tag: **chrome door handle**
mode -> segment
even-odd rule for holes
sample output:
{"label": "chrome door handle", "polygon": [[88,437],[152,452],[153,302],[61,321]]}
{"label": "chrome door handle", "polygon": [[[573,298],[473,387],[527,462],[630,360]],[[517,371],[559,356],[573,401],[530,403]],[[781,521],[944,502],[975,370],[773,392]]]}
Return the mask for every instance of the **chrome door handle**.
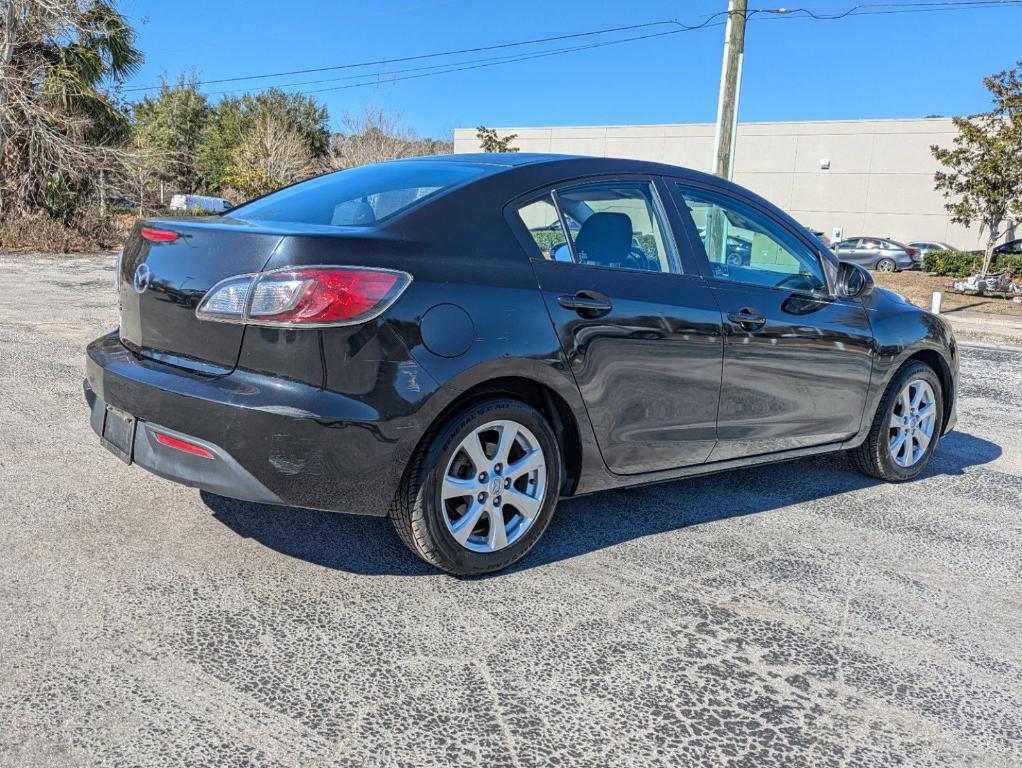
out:
{"label": "chrome door handle", "polygon": [[558,297],[558,303],[564,308],[573,310],[586,317],[597,317],[607,314],[614,307],[609,297],[594,291],[580,291],[572,295],[563,295]]}
{"label": "chrome door handle", "polygon": [[742,308],[736,311],[729,312],[727,316],[730,321],[749,331],[757,330],[766,324],[766,317],[760,311],[750,308]]}

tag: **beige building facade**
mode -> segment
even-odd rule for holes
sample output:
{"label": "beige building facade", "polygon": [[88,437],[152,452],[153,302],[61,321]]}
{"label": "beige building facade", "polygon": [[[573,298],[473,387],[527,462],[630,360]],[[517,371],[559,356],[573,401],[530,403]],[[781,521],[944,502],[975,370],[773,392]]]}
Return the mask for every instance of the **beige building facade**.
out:
{"label": "beige building facade", "polygon": [[[918,119],[743,123],[738,130],[734,180],[771,201],[805,225],[831,237],[865,235],[887,237],[904,242],[926,240],[946,242],[963,249],[981,248],[984,240],[976,225],[967,228],[951,223],[942,195],[933,189],[933,173],[939,168],[930,151],[930,145],[949,146],[957,131],[949,118]],[[602,156],[651,160],[709,172],[712,165],[714,137],[713,124],[516,128],[499,128],[499,134],[518,133],[514,143],[521,151]],[[455,153],[480,151],[475,129],[455,130]]]}

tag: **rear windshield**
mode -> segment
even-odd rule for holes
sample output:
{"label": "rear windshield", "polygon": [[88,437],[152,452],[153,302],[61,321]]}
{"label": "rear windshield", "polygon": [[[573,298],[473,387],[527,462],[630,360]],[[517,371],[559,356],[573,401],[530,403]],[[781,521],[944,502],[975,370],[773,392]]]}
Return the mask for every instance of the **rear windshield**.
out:
{"label": "rear windshield", "polygon": [[427,161],[396,161],[348,169],[311,179],[250,202],[232,210],[231,216],[250,221],[269,221],[341,226],[370,226],[405,209],[426,198],[488,172],[488,166],[464,163]]}

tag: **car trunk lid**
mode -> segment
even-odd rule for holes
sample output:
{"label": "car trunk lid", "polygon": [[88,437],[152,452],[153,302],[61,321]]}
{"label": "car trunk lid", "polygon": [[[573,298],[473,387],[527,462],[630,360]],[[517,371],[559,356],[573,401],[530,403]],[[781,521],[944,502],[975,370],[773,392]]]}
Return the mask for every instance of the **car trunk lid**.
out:
{"label": "car trunk lid", "polygon": [[120,337],[123,344],[138,354],[212,375],[228,374],[237,364],[244,332],[244,325],[202,321],[195,316],[196,306],[211,287],[224,278],[261,271],[283,239],[281,233],[226,217],[204,218],[183,217],[164,220],[146,220],[137,226],[125,245],[119,264]]}

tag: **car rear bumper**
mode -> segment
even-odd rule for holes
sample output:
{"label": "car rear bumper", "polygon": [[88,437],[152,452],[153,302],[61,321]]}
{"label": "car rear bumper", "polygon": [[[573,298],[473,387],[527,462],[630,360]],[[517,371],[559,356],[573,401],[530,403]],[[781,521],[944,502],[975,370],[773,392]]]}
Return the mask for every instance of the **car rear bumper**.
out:
{"label": "car rear bumper", "polygon": [[[132,442],[124,459],[175,482],[242,500],[380,516],[386,515],[419,430],[416,414],[385,418],[368,403],[301,383],[241,370],[215,378],[136,356],[121,344],[115,332],[94,341],[87,349],[87,377],[84,388],[94,430],[102,437],[109,409],[134,417]],[[184,452],[156,441],[157,432],[199,446],[213,457]]]}

